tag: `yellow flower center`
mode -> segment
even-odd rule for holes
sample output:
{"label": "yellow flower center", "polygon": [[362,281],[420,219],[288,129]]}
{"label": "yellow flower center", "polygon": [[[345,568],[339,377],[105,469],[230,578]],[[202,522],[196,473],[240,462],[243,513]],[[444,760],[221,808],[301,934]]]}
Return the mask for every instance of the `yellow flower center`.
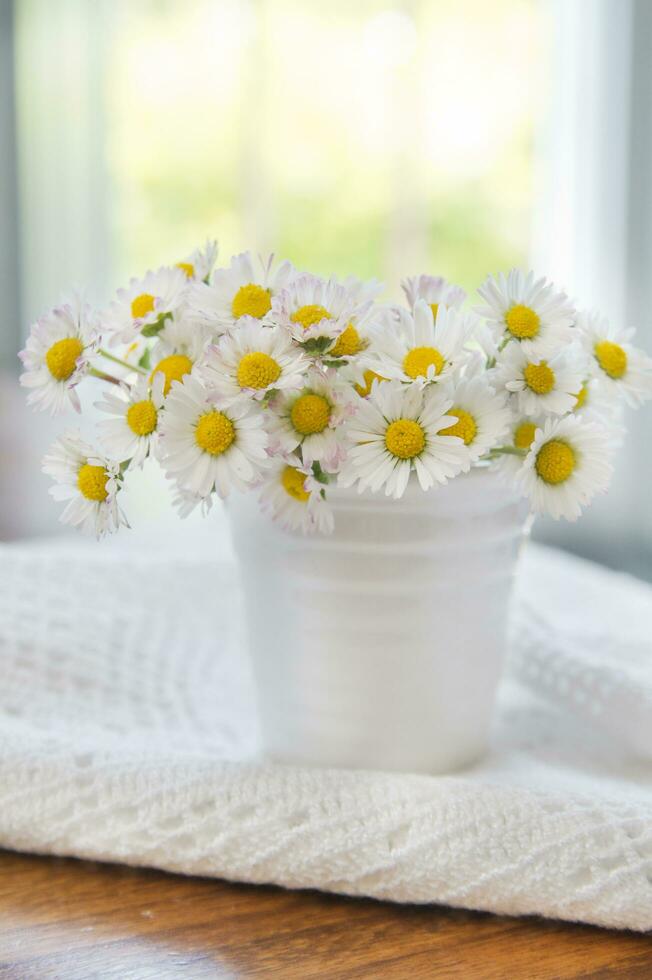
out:
{"label": "yellow flower center", "polygon": [[440,374],[445,364],[444,358],[440,352],[433,347],[424,346],[411,349],[406,355],[403,362],[403,370],[410,378],[426,377],[430,366],[434,366],[436,375]]}
{"label": "yellow flower center", "polygon": [[287,494],[299,502],[304,503],[309,500],[310,493],[304,489],[305,474],[295,468],[287,465],[282,472],[281,477],[281,483]]}
{"label": "yellow flower center", "polygon": [[539,364],[527,364],[524,370],[524,378],[527,385],[532,391],[539,395],[544,395],[552,391],[555,385],[555,375],[545,360]]}
{"label": "yellow flower center", "polygon": [[361,397],[365,397],[370,394],[372,385],[374,380],[383,381],[388,380],[370,369],[366,369],[363,374],[365,384],[364,387],[357,384],[354,386],[356,391]]}
{"label": "yellow flower center", "polygon": [[291,316],[292,322],[299,323],[305,330],[324,319],[331,319],[331,314],[327,309],[320,305],[316,304],[308,304],[297,309]]}
{"label": "yellow flower center", "polygon": [[505,321],[508,329],[511,334],[518,339],[530,339],[534,337],[539,333],[540,327],[540,319],[537,313],[528,307],[520,304],[515,304],[506,314]]}
{"label": "yellow flower center", "polygon": [[154,310],[155,298],[152,294],[147,293],[143,293],[134,298],[131,303],[131,314],[134,319],[141,319]]}
{"label": "yellow flower center", "polygon": [[202,415],[198,420],[195,431],[195,439],[197,444],[203,451],[215,456],[222,454],[231,446],[235,438],[235,429],[231,420],[224,413],[217,411],[211,411]]}
{"label": "yellow flower center", "polygon": [[436,320],[438,312],[439,307],[439,303],[431,303],[430,306],[433,315],[433,319]]}
{"label": "yellow flower center", "polygon": [[575,454],[571,446],[560,440],[551,440],[543,445],[536,456],[535,468],[537,473],[547,484],[557,485],[566,481],[572,473],[575,467]]}
{"label": "yellow flower center", "polygon": [[588,394],[588,387],[585,383],[575,397],[576,401],[574,406],[574,410],[578,410],[584,406],[586,402]]}
{"label": "yellow flower center", "polygon": [[192,361],[186,355],[178,354],[174,354],[162,359],[153,370],[149,380],[151,381],[156,373],[161,373],[165,376],[164,391],[164,395],[168,394],[171,386],[174,381],[181,381],[185,375],[189,374],[192,369]]}
{"label": "yellow flower center", "polygon": [[300,396],[294,403],[290,414],[292,425],[298,433],[305,436],[322,432],[327,426],[330,419],[331,407],[327,399],[320,395],[311,393]]}
{"label": "yellow flower center", "polygon": [[126,418],[129,426],[133,433],[138,436],[146,436],[151,434],[157,426],[157,411],[151,400],[142,400],[131,405],[128,410]]}
{"label": "yellow flower center", "polygon": [[63,339],[56,342],[49,348],[46,354],[46,364],[52,376],[58,381],[65,381],[74,373],[76,362],[83,350],[83,344],[77,337]]}
{"label": "yellow flower center", "polygon": [[177,268],[184,272],[184,273],[188,279],[194,278],[195,273],[195,269],[193,264],[189,262],[180,262],[176,263],[176,268]]}
{"label": "yellow flower center", "polygon": [[602,370],[611,378],[616,380],[622,378],[626,372],[628,363],[626,352],[622,347],[608,340],[602,340],[595,344],[594,351],[595,356]]}
{"label": "yellow flower center", "polygon": [[98,502],[106,501],[108,495],[106,485],[108,478],[108,474],[105,468],[101,466],[86,463],[80,467],[77,477],[77,485],[80,492],[86,499]]}
{"label": "yellow flower center", "polygon": [[339,336],[336,343],[329,353],[333,357],[347,356],[352,356],[363,350],[367,346],[351,322]]}
{"label": "yellow flower center", "polygon": [[425,434],[421,425],[412,419],[398,419],[389,424],[385,434],[385,444],[388,451],[393,455],[404,460],[411,459],[420,454],[425,446]]}
{"label": "yellow flower center", "polygon": [[474,439],[477,433],[477,425],[473,416],[466,411],[457,407],[454,407],[446,411],[446,414],[457,418],[457,422],[439,432],[440,435],[460,437],[464,442],[468,446]]}
{"label": "yellow flower center", "polygon": [[232,301],[232,314],[236,319],[246,315],[259,319],[263,318],[271,308],[271,293],[269,289],[253,283],[249,283],[239,288]]}
{"label": "yellow flower center", "polygon": [[244,355],[239,363],[236,374],[238,385],[245,388],[262,389],[266,388],[278,380],[281,374],[281,368],[274,358],[263,352],[252,352]]}
{"label": "yellow flower center", "polygon": [[528,450],[534,439],[536,431],[536,427],[534,423],[525,421],[519,424],[515,430],[513,440],[515,447],[519,449]]}

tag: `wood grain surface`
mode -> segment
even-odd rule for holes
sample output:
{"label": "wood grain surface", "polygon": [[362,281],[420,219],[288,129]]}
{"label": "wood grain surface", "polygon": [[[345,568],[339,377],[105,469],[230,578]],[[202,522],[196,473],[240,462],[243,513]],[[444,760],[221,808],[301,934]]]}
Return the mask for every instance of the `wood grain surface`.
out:
{"label": "wood grain surface", "polygon": [[652,937],[535,919],[513,919],[436,907],[403,906],[267,887],[249,886],[73,860],[0,853],[0,979],[5,980],[182,980],[186,978],[260,978],[352,980],[356,978],[462,978],[466,980],[549,980],[560,978],[637,978],[652,979]]}

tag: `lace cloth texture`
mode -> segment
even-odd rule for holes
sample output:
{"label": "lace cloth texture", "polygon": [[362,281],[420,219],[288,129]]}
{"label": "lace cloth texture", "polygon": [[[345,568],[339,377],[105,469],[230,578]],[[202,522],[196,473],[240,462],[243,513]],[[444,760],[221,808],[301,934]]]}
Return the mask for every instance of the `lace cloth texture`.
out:
{"label": "lace cloth texture", "polygon": [[233,565],[208,558],[134,554],[57,544],[0,546],[0,847],[144,865],[180,872],[420,903],[440,903],[507,914],[535,914],[638,930],[652,929],[652,586],[530,543],[520,569],[512,619],[512,641],[491,754],[473,769],[448,778],[271,766],[260,757],[249,669],[243,646],[240,597]]}

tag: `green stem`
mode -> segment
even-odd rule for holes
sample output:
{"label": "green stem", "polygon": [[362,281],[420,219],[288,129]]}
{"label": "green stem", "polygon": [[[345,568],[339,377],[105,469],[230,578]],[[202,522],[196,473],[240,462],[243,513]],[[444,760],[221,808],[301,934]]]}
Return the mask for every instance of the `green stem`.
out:
{"label": "green stem", "polygon": [[527,451],[513,446],[502,446],[500,447],[496,447],[491,450],[489,455],[493,457],[497,455],[514,455],[522,458],[527,455]]}
{"label": "green stem", "polygon": [[313,461],[312,468],[314,477],[321,483],[327,485],[330,481],[329,475],[324,472],[319,461]]}
{"label": "green stem", "polygon": [[90,376],[94,377],[99,379],[113,384],[120,385],[121,383],[120,379],[114,377],[105,373],[99,371],[91,367],[88,372]]}
{"label": "green stem", "polygon": [[146,375],[148,372],[136,365],[131,364],[113,355],[101,348],[100,347],[98,354],[111,361],[131,371]]}

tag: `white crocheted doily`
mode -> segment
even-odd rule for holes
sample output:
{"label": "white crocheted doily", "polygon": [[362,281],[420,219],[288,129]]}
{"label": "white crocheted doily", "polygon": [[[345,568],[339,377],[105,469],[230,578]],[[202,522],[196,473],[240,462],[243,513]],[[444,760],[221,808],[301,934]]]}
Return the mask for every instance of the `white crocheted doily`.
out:
{"label": "white crocheted doily", "polygon": [[204,559],[150,558],[98,549],[24,545],[0,547],[0,845],[8,848],[115,861],[251,882],[267,882],[410,902],[441,903],[511,914],[531,913],[641,930],[652,927],[652,587],[531,544],[522,566],[513,624],[513,648],[501,700],[492,754],[480,766],[454,777],[430,777],[363,772],[296,769],[269,765],[259,758],[248,665],[242,647],[239,595],[232,566]]}

